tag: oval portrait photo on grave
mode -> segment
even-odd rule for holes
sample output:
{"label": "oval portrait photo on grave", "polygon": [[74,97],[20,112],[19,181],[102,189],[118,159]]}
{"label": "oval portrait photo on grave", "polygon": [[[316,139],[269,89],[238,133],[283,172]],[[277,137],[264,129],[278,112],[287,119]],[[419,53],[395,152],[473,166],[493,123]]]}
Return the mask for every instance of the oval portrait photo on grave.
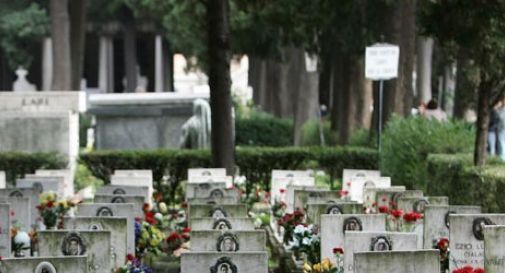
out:
{"label": "oval portrait photo on grave", "polygon": [[231,230],[232,228],[231,224],[227,219],[221,218],[223,219],[219,219],[215,220],[214,224],[213,225],[213,230]]}
{"label": "oval portrait photo on grave", "polygon": [[448,211],[445,215],[445,224],[448,229],[450,226],[450,216],[451,214],[455,214],[457,212],[455,211]]}
{"label": "oval portrait photo on grave", "polygon": [[57,273],[56,269],[55,268],[51,263],[47,262],[40,262],[36,267],[34,273]]}
{"label": "oval portrait photo on grave", "polygon": [[100,207],[97,211],[96,216],[99,217],[112,217],[113,215],[113,214],[112,210],[108,207]]}
{"label": "oval portrait photo on grave", "polygon": [[96,224],[92,224],[89,226],[89,230],[94,231],[99,231],[103,230],[103,228],[101,224],[97,223]]}
{"label": "oval portrait photo on grave", "polygon": [[224,197],[224,193],[219,189],[216,189],[212,190],[210,194],[210,198],[222,198]]}
{"label": "oval portrait photo on grave", "polygon": [[41,193],[45,190],[44,189],[43,185],[39,182],[35,182],[32,186],[33,189],[39,193]]}
{"label": "oval portrait photo on grave", "polygon": [[495,225],[489,218],[485,217],[481,217],[474,219],[472,227],[473,234],[476,239],[480,241],[482,241],[484,238],[484,233],[483,235],[484,227],[484,226],[489,225]]}
{"label": "oval portrait photo on grave", "polygon": [[234,234],[230,233],[224,233],[218,238],[217,245],[217,251],[220,252],[235,252],[239,250],[239,246],[238,239]]}
{"label": "oval portrait photo on grave", "polygon": [[113,195],[125,195],[126,193],[126,191],[122,188],[117,188],[113,191]]}
{"label": "oval portrait photo on grave", "polygon": [[69,233],[63,240],[63,242],[61,248],[62,252],[64,256],[75,256],[82,255],[86,253],[86,247],[80,235],[76,233]]}
{"label": "oval portrait photo on grave", "polygon": [[111,203],[126,203],[125,199],[123,197],[119,196],[115,197],[111,200]]}
{"label": "oval portrait photo on grave", "polygon": [[332,205],[328,206],[326,210],[326,214],[343,214],[343,212],[340,206],[336,205]]}
{"label": "oval portrait photo on grave", "polygon": [[391,251],[392,249],[392,243],[388,237],[384,236],[376,236],[378,237],[372,238],[370,250],[373,251]]}
{"label": "oval portrait photo on grave", "polygon": [[231,259],[227,257],[221,257],[223,258],[219,258],[215,265],[211,267],[210,273],[237,273],[238,271],[236,265],[232,263]]}
{"label": "oval portrait photo on grave", "polygon": [[372,181],[369,180],[364,183],[364,187],[365,189],[374,188],[376,187],[376,184]]}
{"label": "oval portrait photo on grave", "polygon": [[13,191],[9,194],[9,197],[23,197],[23,195],[21,191],[17,190]]}
{"label": "oval portrait photo on grave", "polygon": [[219,207],[216,207],[210,211],[209,216],[215,219],[227,218],[227,215],[223,208]]}
{"label": "oval portrait photo on grave", "polygon": [[429,202],[425,199],[420,199],[415,202],[414,201],[413,207],[413,211],[419,213],[424,213],[426,205],[429,205]]}
{"label": "oval portrait photo on grave", "polygon": [[363,229],[361,221],[358,218],[354,217],[349,217],[344,220],[343,228],[344,234],[345,232],[346,231],[362,231]]}

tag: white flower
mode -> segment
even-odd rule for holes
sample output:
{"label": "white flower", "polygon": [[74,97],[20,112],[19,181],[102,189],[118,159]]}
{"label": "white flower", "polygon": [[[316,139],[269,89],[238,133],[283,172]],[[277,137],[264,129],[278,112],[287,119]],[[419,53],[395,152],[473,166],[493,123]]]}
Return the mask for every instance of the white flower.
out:
{"label": "white flower", "polygon": [[305,232],[306,230],[306,228],[302,225],[297,225],[294,230],[294,233],[297,234],[301,234]]}
{"label": "white flower", "polygon": [[311,224],[307,227],[307,231],[310,231],[312,234],[313,226],[314,228],[313,224]]}
{"label": "white flower", "polygon": [[302,243],[303,245],[307,245],[307,246],[311,244],[311,240],[309,238],[305,237],[304,239],[303,237]]}
{"label": "white flower", "polygon": [[254,224],[256,228],[257,228],[261,227],[262,223],[262,222],[260,218],[256,218]]}
{"label": "white flower", "polygon": [[300,246],[299,241],[295,239],[296,240],[293,240],[289,242],[289,246],[292,248],[296,248]]}
{"label": "white flower", "polygon": [[158,204],[158,207],[161,213],[166,214],[168,211],[166,204],[163,202],[162,202]]}
{"label": "white flower", "polygon": [[158,213],[155,214],[154,217],[156,220],[161,221],[163,219],[163,215],[162,214],[158,212]]}

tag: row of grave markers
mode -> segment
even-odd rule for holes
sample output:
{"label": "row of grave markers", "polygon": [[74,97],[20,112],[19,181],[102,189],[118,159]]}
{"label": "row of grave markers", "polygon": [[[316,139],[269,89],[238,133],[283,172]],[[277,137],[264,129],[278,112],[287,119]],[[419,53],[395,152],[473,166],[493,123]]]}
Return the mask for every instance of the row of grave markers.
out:
{"label": "row of grave markers", "polygon": [[255,228],[253,219],[248,216],[248,207],[244,204],[240,204],[240,193],[233,185],[233,178],[226,175],[225,169],[189,169],[188,174],[188,182],[186,186],[185,198],[188,205],[188,222],[191,229],[191,251],[181,255],[181,273],[205,272],[218,273],[268,273],[268,255],[266,251],[266,234],[264,230]]}
{"label": "row of grave markers", "polygon": [[[439,250],[434,250],[438,241],[444,238],[449,239],[449,272],[468,265],[478,268],[485,268],[486,272],[505,272],[505,249],[503,245],[505,236],[505,214],[482,214],[480,206],[470,206],[450,205],[448,197],[438,197],[424,196],[421,190],[407,190],[402,186],[391,186],[391,178],[381,177],[379,171],[361,170],[344,170],[341,191],[332,191],[323,187],[316,187],[313,175],[297,171],[285,172],[283,177],[278,177],[272,174],[272,203],[279,199],[287,204],[287,213],[296,210],[304,212],[308,224],[319,225],[321,244],[321,260],[328,257],[334,262],[338,262],[333,253],[333,248],[341,248],[345,251],[343,257],[344,272],[356,272],[360,273],[377,272],[399,273],[410,272],[440,272]],[[420,213],[424,217],[406,230],[402,230],[386,213],[380,213],[392,209]],[[282,242],[282,230],[272,220],[272,229],[276,231],[278,240]]]}
{"label": "row of grave markers", "polygon": [[[124,265],[128,253],[135,253],[135,237],[134,222],[136,217],[143,218],[143,204],[151,200],[153,183],[151,171],[135,170],[118,170],[111,178],[112,184],[97,189],[94,203],[83,203],[78,205],[69,217],[65,217],[63,229],[55,230],[47,230],[41,225],[36,207],[39,201],[39,195],[45,191],[54,191],[65,196],[72,196],[64,191],[71,185],[63,174],[65,170],[41,171],[16,181],[17,187],[13,188],[0,189],[0,237],[0,272],[33,273],[109,273]],[[38,244],[31,246],[31,251],[25,251],[15,258],[11,252],[11,246],[10,229],[13,224],[20,227],[25,231],[31,230],[37,230]],[[38,175],[50,177],[42,180]]]}

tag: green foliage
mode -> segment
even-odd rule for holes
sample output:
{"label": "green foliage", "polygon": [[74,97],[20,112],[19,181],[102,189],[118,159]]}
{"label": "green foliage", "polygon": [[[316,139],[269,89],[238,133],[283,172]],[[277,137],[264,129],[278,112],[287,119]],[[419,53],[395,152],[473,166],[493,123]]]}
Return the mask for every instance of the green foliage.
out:
{"label": "green foliage", "polygon": [[377,134],[373,133],[371,138],[370,133],[370,131],[366,129],[360,129],[356,131],[350,137],[348,145],[352,146],[361,147],[377,148],[377,142],[376,135]]}
{"label": "green foliage", "polygon": [[474,129],[466,123],[457,121],[441,122],[418,117],[414,118],[404,118],[394,117],[387,125],[382,138],[382,152],[380,156],[380,168],[384,175],[391,176],[394,184],[399,185],[404,185],[412,189],[425,189],[427,157],[429,153],[446,153],[450,154],[471,152],[473,150],[474,136]]}
{"label": "green foliage", "polygon": [[104,185],[103,181],[93,176],[93,175],[86,166],[82,164],[78,164],[77,167],[75,174],[75,190],[78,191],[82,189],[90,186],[94,189],[96,189]]}
{"label": "green foliage", "polygon": [[22,178],[26,174],[34,173],[38,169],[58,169],[65,168],[66,164],[65,160],[54,153],[34,153],[30,154],[26,153],[9,152],[7,153],[0,153],[0,170],[4,170],[6,173],[6,178],[9,183],[13,184],[17,178]]}
{"label": "green foliage", "polygon": [[266,113],[252,111],[248,117],[241,116],[237,118],[235,123],[236,137],[236,144],[240,146],[269,146],[273,147],[286,146],[291,146],[293,142],[293,124],[291,120],[278,118]]}
{"label": "green foliage", "polygon": [[[332,178],[340,176],[344,168],[354,168],[377,169],[377,151],[363,148],[339,147],[330,148],[324,147],[300,148],[291,147],[285,148],[251,147],[249,148],[238,148],[236,152],[236,162],[242,175],[247,177],[246,191],[249,192],[256,184],[261,183],[265,189],[269,189],[271,173],[272,169],[304,169],[308,166],[314,166],[327,172]],[[155,151],[99,151],[81,154],[80,162],[85,165],[95,177],[102,180],[107,184],[114,169],[151,169],[153,173],[153,178],[158,183],[157,187],[161,188],[161,182],[164,175],[170,175],[169,188],[163,189],[171,198],[175,198],[179,183],[187,178],[187,168],[211,167],[211,158],[209,150],[157,150]]]}
{"label": "green foliage", "polygon": [[0,42],[0,46],[7,57],[10,68],[14,70],[21,66],[28,70],[33,60],[33,50],[35,50],[34,46],[48,33],[48,28],[49,20],[46,11],[36,3],[32,3],[28,8],[16,11],[3,15],[0,19],[0,32],[2,36]]}
{"label": "green foliage", "polygon": [[502,212],[505,208],[505,200],[499,195],[505,188],[505,169],[503,163],[497,158],[493,158],[488,162],[488,166],[481,168],[473,167],[472,154],[430,154],[427,159],[427,168],[426,170],[428,179],[426,194],[433,196],[448,196],[451,204],[458,205],[481,205],[484,212]]}
{"label": "green foliage", "polygon": [[[303,133],[302,140],[302,145],[307,146],[312,146],[321,145],[320,130],[320,125],[318,120],[313,119],[305,123],[302,128]],[[322,124],[322,128],[324,137],[325,145],[333,146],[337,144],[338,140],[338,136],[335,132],[331,130],[331,125],[330,121],[324,121]]]}

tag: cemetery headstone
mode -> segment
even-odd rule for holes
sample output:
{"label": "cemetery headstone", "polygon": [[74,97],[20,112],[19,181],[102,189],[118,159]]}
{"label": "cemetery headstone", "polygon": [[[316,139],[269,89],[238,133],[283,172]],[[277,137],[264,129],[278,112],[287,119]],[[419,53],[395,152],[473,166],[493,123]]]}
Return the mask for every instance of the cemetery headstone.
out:
{"label": "cemetery headstone", "polygon": [[356,177],[350,181],[343,184],[342,189],[344,192],[348,192],[348,196],[350,200],[359,202],[363,204],[364,196],[364,190],[368,188],[387,188],[391,187],[391,177]]}
{"label": "cemetery headstone", "polygon": [[112,269],[111,240],[111,231],[42,231],[38,233],[39,243],[39,253],[41,257],[54,257],[77,256],[85,255],[87,258],[89,272],[104,273],[110,273]]}
{"label": "cemetery headstone", "polygon": [[505,214],[450,214],[449,217],[450,227],[449,225],[450,237],[449,246],[453,262],[450,263],[450,272],[457,268],[463,267],[467,265],[483,268],[484,266],[484,226],[499,225],[505,225]]}
{"label": "cemetery headstone", "polygon": [[271,200],[271,204],[273,204],[277,201],[281,201],[286,203],[289,206],[288,202],[294,198],[294,192],[292,196],[288,196],[288,187],[296,186],[303,187],[315,187],[315,179],[312,177],[293,177],[291,178],[272,178],[270,196]]}
{"label": "cemetery headstone", "polygon": [[248,230],[254,230],[255,227],[253,219],[244,217],[242,218],[229,217],[225,219],[215,219],[208,217],[201,218],[192,218],[190,227],[191,227],[193,231],[202,230],[231,230],[235,231]]}
{"label": "cemetery headstone", "polygon": [[363,208],[362,204],[354,202],[339,201],[334,203],[308,203],[307,206],[306,214],[309,222],[318,226],[320,226],[321,215],[326,214],[360,214],[363,212]]}
{"label": "cemetery headstone", "polygon": [[218,198],[191,198],[186,201],[191,205],[196,204],[218,205],[229,205],[236,204],[239,202],[239,198],[233,197],[222,197]]}
{"label": "cemetery headstone", "polygon": [[188,169],[188,181],[190,182],[194,180],[194,178],[205,177],[223,177],[227,176],[226,171],[226,169],[222,168],[192,168]]}
{"label": "cemetery headstone", "polygon": [[6,175],[5,171],[0,171],[0,189],[5,189],[6,187]]}
{"label": "cemetery headstone", "polygon": [[116,176],[135,177],[147,177],[151,179],[149,180],[153,180],[153,175],[152,170],[148,170],[132,169],[117,169],[114,171],[114,175]]}
{"label": "cemetery headstone", "polygon": [[5,199],[12,197],[28,197],[30,201],[29,209],[30,219],[30,227],[34,228],[38,227],[40,221],[38,219],[39,213],[36,207],[38,206],[39,202],[39,197],[40,193],[38,190],[31,188],[10,188],[6,189],[0,189],[0,200]]}
{"label": "cemetery headstone", "polygon": [[88,273],[88,264],[86,256],[74,256],[70,257],[42,257],[20,258],[4,258],[0,264],[0,272],[25,273]]}
{"label": "cemetery headstone", "polygon": [[354,253],[358,252],[379,251],[389,251],[412,250],[417,249],[417,239],[416,235],[411,233],[391,232],[354,232],[350,231],[345,234],[344,253],[344,264],[345,268],[344,272],[354,272]]}
{"label": "cemetery headstone", "polygon": [[336,262],[335,258],[332,251],[335,248],[344,246],[345,231],[385,231],[386,227],[386,216],[379,214],[370,215],[360,214],[346,214],[340,215],[334,214],[332,215],[321,215],[321,259],[328,258],[333,262]]}
{"label": "cemetery headstone", "polygon": [[266,236],[265,231],[261,230],[241,231],[211,230],[193,230],[191,233],[191,251],[233,252],[254,251],[265,251],[266,241]]}
{"label": "cemetery headstone", "polygon": [[386,202],[380,202],[377,200],[391,200],[393,195],[396,193],[405,191],[406,190],[405,186],[393,186],[386,188],[365,188],[364,191],[363,205],[367,213],[378,213],[378,206],[384,205],[392,206]]}
{"label": "cemetery headstone", "polygon": [[30,207],[31,202],[29,197],[15,197],[1,198],[0,196],[0,203],[6,203],[10,205],[10,217],[11,225],[19,228],[24,231],[28,232],[32,228],[31,221],[32,217]]}
{"label": "cemetery headstone", "polygon": [[96,190],[96,194],[99,195],[133,195],[144,196],[146,203],[149,199],[149,188],[145,186],[118,186],[108,185],[99,188]]}
{"label": "cemetery headstone", "polygon": [[243,204],[225,205],[203,205],[193,204],[189,206],[189,219],[205,217],[210,217],[216,219],[222,218],[237,217],[247,217],[247,206]]}
{"label": "cemetery headstone", "polygon": [[113,195],[96,194],[94,200],[95,203],[107,203],[116,204],[129,203],[134,204],[134,209],[133,213],[138,217],[141,217],[143,214],[143,207],[145,203],[145,198],[144,196],[134,195],[117,195],[111,194]]}
{"label": "cemetery headstone", "polygon": [[127,218],[123,217],[66,217],[64,220],[64,227],[66,230],[95,231],[111,231],[111,246],[112,260],[114,268],[117,268],[125,264],[128,252],[127,249],[127,241],[128,237],[127,232]]}
{"label": "cemetery headstone", "polygon": [[500,225],[498,226],[488,226],[484,227],[484,246],[485,268],[485,272],[490,273],[500,273],[505,272],[505,248],[503,247],[505,244],[505,226]]}
{"label": "cemetery headstone", "polygon": [[424,236],[423,243],[424,241],[423,249],[432,249],[435,245],[437,241],[443,238],[449,238],[449,214],[476,214],[481,213],[481,206],[459,206],[437,205],[426,205],[424,213]]}
{"label": "cemetery headstone", "polygon": [[380,171],[376,170],[372,170],[354,169],[344,169],[343,171],[342,178],[342,182],[343,184],[347,184],[348,182],[352,182],[355,178],[376,177],[381,177],[381,175]]}
{"label": "cemetery headstone", "polygon": [[137,215],[132,213],[135,207],[134,204],[80,204],[75,212],[75,216],[80,217],[127,217],[127,233],[128,237],[127,242],[127,247],[128,253],[135,253],[135,217],[142,217],[142,215]]}
{"label": "cemetery headstone", "polygon": [[314,171],[312,170],[272,170],[272,174],[271,175],[272,179],[277,178],[297,178],[314,177]]}
{"label": "cemetery headstone", "polygon": [[35,171],[35,175],[41,177],[55,177],[55,176],[64,178],[64,182],[65,196],[68,197],[73,196],[74,192],[74,172],[70,169],[41,169]]}
{"label": "cemetery headstone", "polygon": [[11,228],[10,213],[11,212],[9,204],[0,204],[0,257],[10,257],[11,247],[10,228]]}
{"label": "cemetery headstone", "polygon": [[433,273],[440,272],[440,263],[438,250],[418,250],[416,251],[401,251],[379,252],[359,252],[354,254],[354,261],[355,273]]}
{"label": "cemetery headstone", "polygon": [[191,252],[182,254],[181,259],[181,273],[207,272],[214,273],[268,273],[268,256],[266,252],[228,252],[224,253],[214,252]]}
{"label": "cemetery headstone", "polygon": [[25,178],[16,180],[16,187],[21,188],[33,188],[42,193],[43,192],[51,191],[57,193],[59,197],[63,197],[67,195],[65,195],[64,182],[63,177],[38,177],[30,176]]}
{"label": "cemetery headstone", "polygon": [[[307,199],[306,196],[304,192],[309,192],[314,193],[320,191],[329,190],[329,187],[323,188],[315,186],[306,186],[288,185],[286,189],[286,196],[285,201],[287,206],[286,211],[288,213],[292,213],[297,209],[303,210],[303,206],[300,206],[303,204],[298,204],[298,208],[295,205],[296,199],[295,192],[298,191],[300,196],[298,196],[299,199],[303,198],[306,203]],[[303,201],[298,199],[298,203],[300,203]],[[313,178],[309,178],[310,181]]]}

